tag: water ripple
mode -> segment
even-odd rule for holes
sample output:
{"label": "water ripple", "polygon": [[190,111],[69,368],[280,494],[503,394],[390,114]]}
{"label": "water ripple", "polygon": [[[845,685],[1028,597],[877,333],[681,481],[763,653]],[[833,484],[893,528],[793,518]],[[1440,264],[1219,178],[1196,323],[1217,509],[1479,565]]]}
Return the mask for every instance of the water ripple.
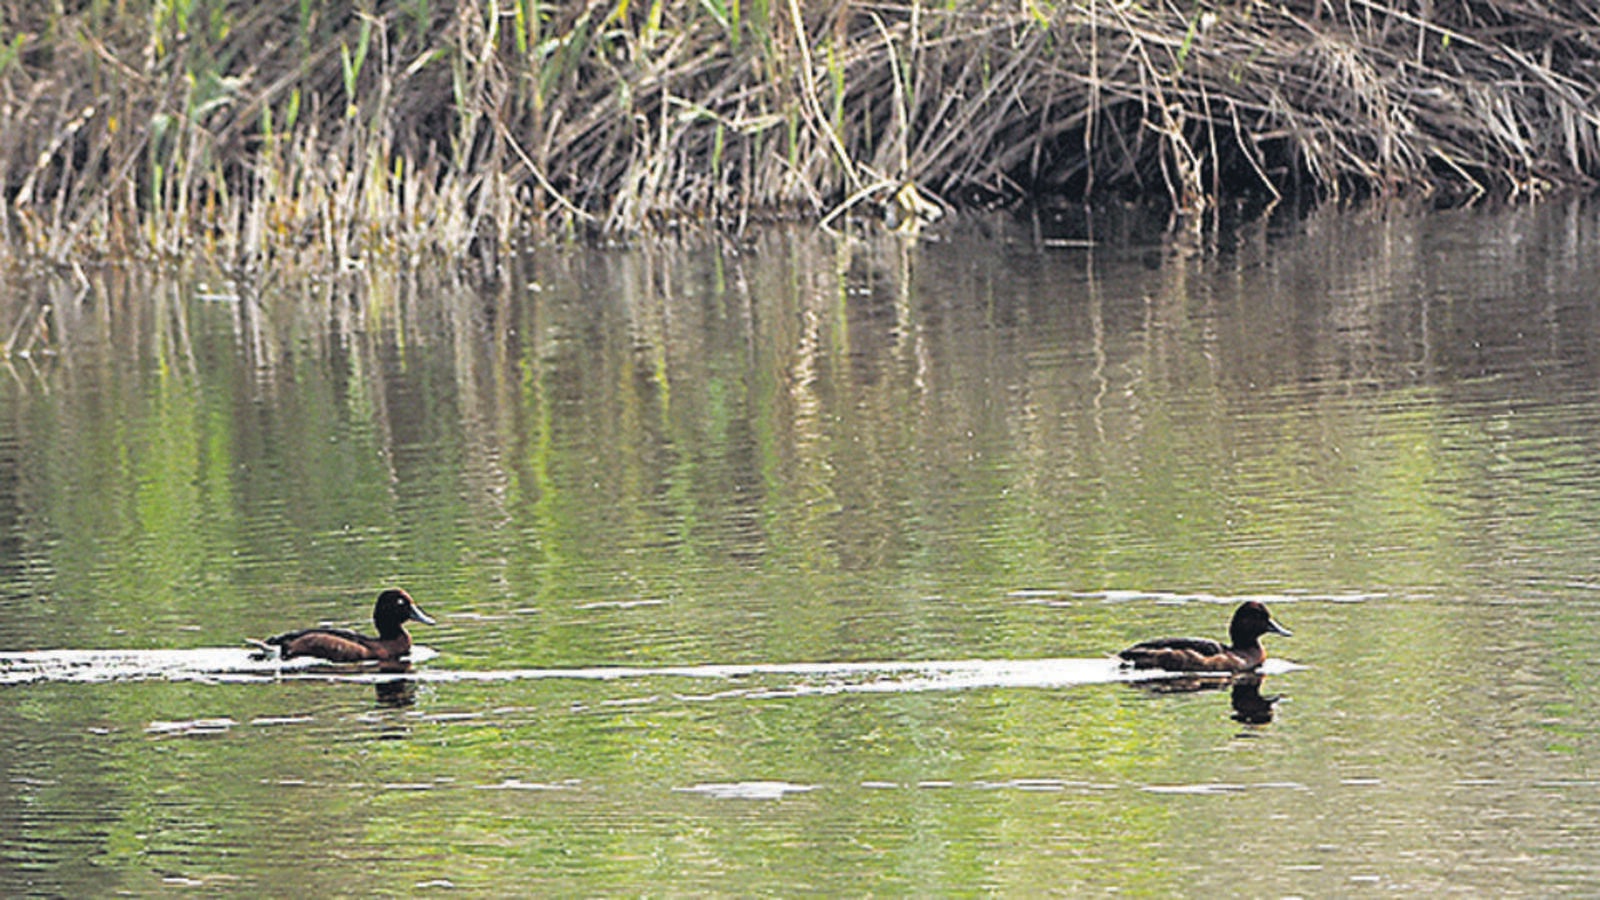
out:
{"label": "water ripple", "polygon": [[[495,669],[491,670],[416,669],[398,673],[360,666],[332,666],[307,657],[286,662],[256,659],[248,649],[204,648],[191,650],[62,650],[0,654],[0,685],[45,681],[93,683],[150,679],[223,683],[306,680],[366,683],[411,682],[492,682],[557,680],[610,681],[670,678],[734,681],[755,677],[783,677],[797,680],[781,687],[759,687],[731,692],[738,696],[763,698],[848,693],[899,693],[994,688],[1047,688],[1099,683],[1144,681],[1174,677],[1184,674],[1127,669],[1114,658],[993,659],[811,663],[726,664]],[[1294,663],[1270,658],[1262,670],[1264,674],[1280,674],[1302,668]],[[432,649],[418,646],[412,652],[419,663],[438,656]],[[437,719],[470,718],[476,713],[441,713]]]}

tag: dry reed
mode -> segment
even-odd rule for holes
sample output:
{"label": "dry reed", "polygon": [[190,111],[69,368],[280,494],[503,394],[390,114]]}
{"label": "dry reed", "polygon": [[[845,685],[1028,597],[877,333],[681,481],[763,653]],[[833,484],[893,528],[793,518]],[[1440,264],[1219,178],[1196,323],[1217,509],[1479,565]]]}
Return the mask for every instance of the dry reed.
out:
{"label": "dry reed", "polygon": [[246,270],[289,258],[344,264],[369,258],[492,257],[526,234],[621,234],[697,221],[732,227],[774,215],[828,219],[857,210],[913,219],[945,204],[1029,197],[1156,196],[1188,214],[1240,197],[1458,192],[1534,193],[1600,178],[1600,11],[1580,0],[1283,0],[1034,0],[999,2],[732,0],[538,3],[533,0],[367,0],[273,4],[198,0],[50,5],[0,0],[9,29],[0,48],[0,163],[3,245],[13,259],[174,258],[200,252]]}

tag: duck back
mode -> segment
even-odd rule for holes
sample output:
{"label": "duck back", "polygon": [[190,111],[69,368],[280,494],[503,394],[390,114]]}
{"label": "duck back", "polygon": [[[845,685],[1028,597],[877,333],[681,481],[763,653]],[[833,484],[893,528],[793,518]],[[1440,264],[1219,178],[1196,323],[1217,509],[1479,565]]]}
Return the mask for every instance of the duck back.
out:
{"label": "duck back", "polygon": [[402,637],[397,640],[380,641],[350,630],[330,628],[315,628],[286,633],[267,639],[265,644],[279,646],[282,659],[290,659],[301,656],[311,656],[338,662],[354,662],[370,660],[392,660],[404,655],[409,651],[410,640]]}

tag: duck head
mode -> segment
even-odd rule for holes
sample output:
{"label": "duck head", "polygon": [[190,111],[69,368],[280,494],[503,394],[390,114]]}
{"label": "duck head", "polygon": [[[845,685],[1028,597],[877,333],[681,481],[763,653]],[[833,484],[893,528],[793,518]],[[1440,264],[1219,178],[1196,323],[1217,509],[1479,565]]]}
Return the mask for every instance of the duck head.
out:
{"label": "duck head", "polygon": [[434,626],[436,621],[421,609],[403,589],[386,589],[378,596],[373,613],[373,620],[381,638],[391,637],[401,632],[406,621],[415,621]]}
{"label": "duck head", "polygon": [[1292,632],[1275,621],[1263,603],[1256,601],[1248,601],[1239,607],[1232,618],[1229,631],[1232,642],[1235,647],[1248,647],[1259,643],[1259,639],[1262,635],[1270,633],[1288,637],[1292,636]]}

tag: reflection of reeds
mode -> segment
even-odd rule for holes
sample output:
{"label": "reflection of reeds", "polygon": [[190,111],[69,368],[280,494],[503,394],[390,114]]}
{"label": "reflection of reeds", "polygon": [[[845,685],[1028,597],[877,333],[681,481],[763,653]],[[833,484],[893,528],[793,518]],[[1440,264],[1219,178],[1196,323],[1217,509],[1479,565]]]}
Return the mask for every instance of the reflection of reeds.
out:
{"label": "reflection of reeds", "polygon": [[56,6],[0,0],[12,37],[0,46],[0,162],[9,246],[49,258],[206,253],[244,268],[287,254],[339,261],[370,255],[499,251],[527,229],[625,232],[690,220],[741,223],[753,217],[874,209],[900,219],[934,213],[933,199],[1127,191],[1163,196],[1180,210],[1202,210],[1224,197],[1308,188],[1323,195],[1455,188],[1532,192],[1600,175],[1600,71],[1591,65],[1600,22],[1581,5],[1538,0],[1414,7],[1399,0],[1109,3],[1102,0],[1025,4],[886,2],[535,3],[530,0],[347,4],[129,3]]}

